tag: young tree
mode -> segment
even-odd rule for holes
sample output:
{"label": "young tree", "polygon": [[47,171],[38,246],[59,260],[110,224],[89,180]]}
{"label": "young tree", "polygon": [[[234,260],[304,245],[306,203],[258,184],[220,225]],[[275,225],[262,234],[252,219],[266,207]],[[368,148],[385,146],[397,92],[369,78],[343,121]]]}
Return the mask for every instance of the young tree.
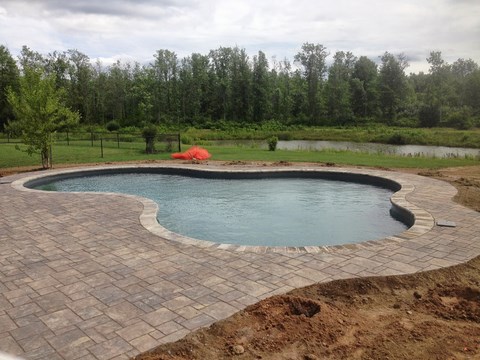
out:
{"label": "young tree", "polygon": [[24,67],[24,75],[20,78],[19,89],[17,93],[11,88],[8,89],[7,98],[15,114],[16,119],[8,124],[9,128],[21,134],[24,143],[28,146],[26,151],[30,156],[34,153],[40,153],[43,168],[47,168],[51,166],[50,160],[51,158],[50,148],[52,143],[52,135],[58,130],[65,126],[77,124],[80,116],[77,112],[73,112],[64,105],[64,90],[56,88],[56,79],[54,74],[46,76],[43,69]]}

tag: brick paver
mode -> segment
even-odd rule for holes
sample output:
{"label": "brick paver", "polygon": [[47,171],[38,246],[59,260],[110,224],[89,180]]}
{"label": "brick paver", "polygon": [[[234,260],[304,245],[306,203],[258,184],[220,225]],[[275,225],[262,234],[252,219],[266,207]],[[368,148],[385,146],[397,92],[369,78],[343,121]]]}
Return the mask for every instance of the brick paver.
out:
{"label": "brick paver", "polygon": [[[156,206],[151,201],[130,196],[77,193],[48,193],[24,189],[21,184],[26,179],[40,173],[21,174],[2,178],[0,186],[0,351],[30,359],[124,359],[169,341],[177,340],[192,331],[226,317],[263,298],[313,283],[357,276],[401,274],[439,268],[464,262],[480,254],[480,214],[452,202],[456,190],[447,183],[410,174],[375,170],[291,166],[287,171],[339,171],[386,177],[402,184],[402,190],[393,195],[392,200],[415,214],[416,224],[406,232],[384,239],[336,247],[276,248],[221,245],[184,238],[163,229],[155,220]],[[188,165],[197,169],[232,171],[285,171],[285,168],[232,168],[216,165]],[[456,228],[434,226],[437,219],[456,222]],[[181,166],[169,164],[153,166]]]}

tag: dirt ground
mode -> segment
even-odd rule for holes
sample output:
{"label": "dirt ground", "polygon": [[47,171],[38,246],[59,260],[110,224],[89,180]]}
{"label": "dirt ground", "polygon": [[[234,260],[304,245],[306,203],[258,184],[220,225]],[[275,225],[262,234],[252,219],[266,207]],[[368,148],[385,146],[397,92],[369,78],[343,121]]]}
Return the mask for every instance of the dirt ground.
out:
{"label": "dirt ground", "polygon": [[[174,343],[164,344],[153,351],[136,356],[135,360],[226,359],[303,360],[338,359],[480,359],[480,256],[467,263],[458,266],[411,275],[340,280],[297,289],[285,295],[268,298],[207,328],[199,330]],[[408,170],[426,176],[430,176],[450,182],[460,190],[455,200],[480,212],[480,166],[461,168],[452,168],[435,171]]]}
{"label": "dirt ground", "polygon": [[[192,359],[207,360],[226,359],[303,360],[338,359],[480,359],[480,256],[467,263],[453,267],[411,275],[340,280],[297,289],[285,295],[269,298],[249,307],[227,319],[195,332],[176,342],[163,345],[150,352],[136,356],[135,360],[169,360]],[[451,182],[459,191],[455,200],[480,212],[480,166],[461,168],[453,168],[431,171],[411,169],[407,171]],[[228,165],[251,167],[251,163],[237,162]],[[0,176],[12,173],[19,169],[0,172]],[[288,166],[288,163],[275,164]]]}

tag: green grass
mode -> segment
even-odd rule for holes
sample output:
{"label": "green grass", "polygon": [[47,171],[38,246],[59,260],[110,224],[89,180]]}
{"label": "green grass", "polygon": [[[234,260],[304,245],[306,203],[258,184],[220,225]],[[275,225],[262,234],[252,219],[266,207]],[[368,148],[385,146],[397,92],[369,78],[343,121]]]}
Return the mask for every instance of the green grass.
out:
{"label": "green grass", "polygon": [[[420,157],[408,157],[380,154],[373,154],[344,151],[325,150],[321,151],[296,151],[278,150],[273,152],[257,148],[236,147],[232,146],[205,146],[212,155],[212,160],[235,161],[257,161],[276,162],[280,161],[297,162],[315,162],[324,163],[328,162],[340,165],[350,165],[395,168],[441,168],[445,167],[479,165],[479,160],[467,158],[449,158],[445,159]],[[101,156],[100,146],[93,147],[85,145],[54,145],[53,150],[53,165],[60,164],[74,164],[99,163],[159,159],[163,160],[170,159],[170,152],[163,152],[152,155],[148,155],[143,152],[145,144],[129,145],[128,149],[123,147],[119,149],[112,145],[104,148],[104,157]],[[24,152],[15,149],[15,144],[0,144],[0,168],[8,168],[20,166],[40,166],[39,154],[31,157]],[[184,150],[188,146],[183,146]]]}
{"label": "green grass", "polygon": [[[146,155],[142,150],[145,146],[143,143],[143,148],[135,148],[131,147],[127,148],[104,147],[104,158],[101,157],[101,151],[100,147],[72,145],[68,146],[64,145],[55,145],[52,150],[53,154],[53,165],[58,164],[79,164],[88,163],[109,162],[130,161],[150,159],[169,159],[169,153],[160,153],[153,155]],[[22,166],[41,166],[40,155],[36,155],[30,156],[23,151],[17,150],[14,144],[0,144],[0,168],[4,168]],[[20,146],[20,148],[25,148],[25,146]]]}
{"label": "green grass", "polygon": [[329,162],[341,165],[348,165],[399,168],[437,168],[459,166],[480,165],[479,160],[460,158],[449,158],[445,159],[421,157],[408,157],[391,155],[362,153],[358,152],[329,150],[315,151],[295,151],[281,150],[271,151],[255,148],[221,147],[219,146],[205,146],[212,154],[212,159],[228,161],[236,161],[240,160],[249,161],[263,161],[276,162],[280,161],[297,162],[314,162],[325,163]]}

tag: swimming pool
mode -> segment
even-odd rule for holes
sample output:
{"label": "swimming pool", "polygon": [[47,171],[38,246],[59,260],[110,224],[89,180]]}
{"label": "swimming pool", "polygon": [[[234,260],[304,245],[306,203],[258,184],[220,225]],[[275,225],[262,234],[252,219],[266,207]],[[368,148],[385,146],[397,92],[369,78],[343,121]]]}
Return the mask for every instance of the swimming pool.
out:
{"label": "swimming pool", "polygon": [[334,177],[319,173],[298,173],[294,172],[241,174],[192,172],[166,170],[144,171],[110,171],[106,173],[75,173],[50,179],[46,178],[30,185],[37,189],[55,191],[115,192],[136,195],[151,199],[159,205],[157,219],[162,226],[176,233],[198,239],[228,244],[260,246],[321,246],[354,243],[381,238],[403,232],[410,225],[408,220],[398,214],[388,200],[395,190],[395,185],[370,178],[356,177],[352,179],[341,174]]}

